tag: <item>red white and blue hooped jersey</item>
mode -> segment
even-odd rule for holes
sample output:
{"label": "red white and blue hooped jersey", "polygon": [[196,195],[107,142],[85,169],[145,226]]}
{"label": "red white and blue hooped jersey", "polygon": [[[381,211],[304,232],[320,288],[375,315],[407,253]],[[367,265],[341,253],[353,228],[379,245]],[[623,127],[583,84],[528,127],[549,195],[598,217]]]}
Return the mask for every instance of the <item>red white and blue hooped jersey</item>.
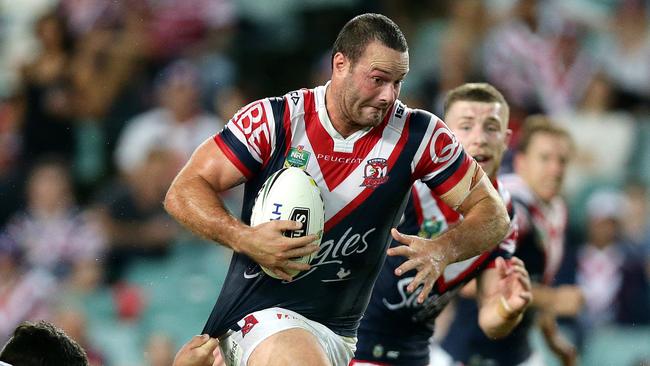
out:
{"label": "red white and blue hooped jersey", "polygon": [[400,220],[410,190],[415,180],[423,180],[436,195],[444,194],[470,179],[472,161],[447,127],[439,118],[425,111],[411,109],[397,100],[382,123],[344,138],[336,132],[328,116],[325,104],[326,85],[292,92],[280,98],[268,98],[251,103],[239,111],[213,139],[225,155],[247,178],[241,219],[248,224],[256,195],[266,178],[286,165],[297,166],[307,170],[319,185],[325,204],[325,228],[319,252],[311,262],[312,268],[295,276],[291,283],[269,277],[247,256],[234,252],[224,285],[204,330],[212,336],[220,336],[229,329],[237,329],[236,323],[251,312],[272,307],[286,308],[325,325],[339,335],[355,336],[359,321],[368,303],[373,285],[384,260],[386,250],[391,240],[390,231]]}
{"label": "red white and blue hooped jersey", "polygon": [[[357,348],[355,359],[390,365],[429,365],[429,340],[433,334],[436,317],[454,297],[464,285],[479,275],[484,269],[493,267],[497,257],[510,258],[515,250],[518,232],[510,195],[498,181],[493,181],[507,208],[511,219],[509,231],[503,241],[495,248],[475,257],[449,265],[437,281],[430,295],[423,304],[418,304],[417,299],[422,287],[410,294],[405,290],[417,273],[413,270],[399,277],[394,274],[395,269],[406,260],[402,257],[388,257],[376,282],[369,305],[359,327]],[[413,186],[410,199],[398,230],[404,233],[429,238],[435,237],[462,220],[462,216],[432,194],[426,185],[416,182]],[[399,242],[393,241],[390,246],[400,246]]]}

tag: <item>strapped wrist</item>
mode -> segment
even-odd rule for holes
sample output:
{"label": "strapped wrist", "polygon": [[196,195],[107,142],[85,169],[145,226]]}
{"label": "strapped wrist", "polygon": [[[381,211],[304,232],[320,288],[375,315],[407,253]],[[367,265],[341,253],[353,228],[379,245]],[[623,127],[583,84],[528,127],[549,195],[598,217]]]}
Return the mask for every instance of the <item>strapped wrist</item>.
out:
{"label": "strapped wrist", "polygon": [[505,320],[512,320],[522,316],[523,312],[518,312],[513,310],[507,302],[507,301],[504,296],[500,296],[499,301],[497,307],[497,312],[501,318],[502,317]]}

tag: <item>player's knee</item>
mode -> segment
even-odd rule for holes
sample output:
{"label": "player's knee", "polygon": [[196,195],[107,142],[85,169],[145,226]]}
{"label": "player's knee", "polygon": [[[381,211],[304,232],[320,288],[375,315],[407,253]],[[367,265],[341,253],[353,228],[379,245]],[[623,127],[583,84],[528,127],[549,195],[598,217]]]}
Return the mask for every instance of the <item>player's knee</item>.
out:
{"label": "player's knee", "polygon": [[317,339],[309,332],[300,328],[293,328],[278,333],[264,340],[255,348],[248,360],[247,366],[300,366],[304,365],[325,366],[337,366],[331,365],[323,349]]}

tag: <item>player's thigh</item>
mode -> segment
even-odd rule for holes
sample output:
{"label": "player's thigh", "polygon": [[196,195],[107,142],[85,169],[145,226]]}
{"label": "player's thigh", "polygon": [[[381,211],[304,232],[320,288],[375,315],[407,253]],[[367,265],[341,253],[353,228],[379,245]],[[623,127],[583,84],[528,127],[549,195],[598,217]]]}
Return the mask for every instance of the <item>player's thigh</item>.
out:
{"label": "player's thigh", "polygon": [[330,366],[327,355],[314,335],[305,329],[299,328],[292,328],[277,333],[267,338],[259,344],[251,354],[248,360],[247,366],[284,366],[301,365]]}

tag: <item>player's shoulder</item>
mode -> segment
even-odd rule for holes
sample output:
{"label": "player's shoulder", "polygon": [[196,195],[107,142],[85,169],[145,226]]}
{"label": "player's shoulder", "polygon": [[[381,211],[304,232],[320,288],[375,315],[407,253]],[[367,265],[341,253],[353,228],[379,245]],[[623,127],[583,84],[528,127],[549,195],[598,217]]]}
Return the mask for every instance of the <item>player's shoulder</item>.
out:
{"label": "player's shoulder", "polygon": [[424,109],[414,108],[409,107],[405,104],[399,100],[397,100],[393,109],[393,117],[401,118],[404,115],[408,116],[411,121],[411,125],[418,127],[427,127],[432,124],[435,126],[439,123],[445,124],[440,118],[433,113]]}

